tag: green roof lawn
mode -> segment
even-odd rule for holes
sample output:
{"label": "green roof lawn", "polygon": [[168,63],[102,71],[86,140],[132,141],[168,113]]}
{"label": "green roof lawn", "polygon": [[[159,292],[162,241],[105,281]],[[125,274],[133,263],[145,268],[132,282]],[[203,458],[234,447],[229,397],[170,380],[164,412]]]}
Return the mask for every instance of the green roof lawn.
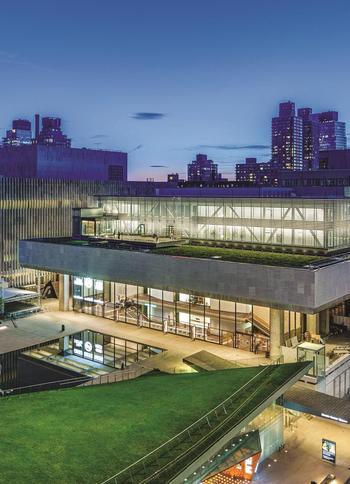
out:
{"label": "green roof lawn", "polygon": [[[38,484],[45,483],[98,483],[126,467],[178,433],[222,401],[260,371],[260,367],[193,374],[145,376],[135,380],[113,384],[36,393],[0,399],[0,413],[1,417],[0,436],[1,449],[0,482],[33,483]],[[304,366],[290,365],[275,366],[272,376],[266,380],[259,398],[263,399],[278,385],[285,381]]]}
{"label": "green roof lawn", "polygon": [[158,254],[187,257],[204,258],[220,257],[223,261],[263,264],[277,266],[301,267],[314,262],[324,259],[324,257],[318,256],[313,256],[298,254],[291,254],[262,251],[213,247],[206,246],[186,245],[181,246],[165,247],[160,247],[152,250],[151,252]]}

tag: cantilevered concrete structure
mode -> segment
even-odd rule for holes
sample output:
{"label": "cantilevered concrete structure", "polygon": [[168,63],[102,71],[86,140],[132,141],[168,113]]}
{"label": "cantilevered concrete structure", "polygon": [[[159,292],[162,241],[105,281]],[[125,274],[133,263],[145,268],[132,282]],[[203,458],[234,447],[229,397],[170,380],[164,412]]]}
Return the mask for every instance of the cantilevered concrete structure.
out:
{"label": "cantilevered concrete structure", "polygon": [[304,334],[325,335],[329,333],[329,309],[350,298],[350,261],[344,260],[339,262],[330,260],[322,266],[286,267],[247,263],[229,262],[218,259],[208,259],[157,254],[157,249],[140,249],[133,242],[126,248],[125,243],[112,247],[102,243],[58,239],[54,240],[29,240],[20,242],[20,261],[23,266],[60,274],[60,306],[62,310],[70,310],[70,285],[69,280],[71,275],[73,309],[162,331],[233,346],[250,351],[270,352],[272,356],[278,356],[285,341],[295,337],[302,339]]}
{"label": "cantilevered concrete structure", "polygon": [[[94,208],[73,210],[73,239],[63,238],[24,240],[20,242],[20,262],[23,267],[60,274],[60,309],[69,309],[160,331],[225,345],[270,356],[281,356],[282,347],[294,348],[303,341],[322,345],[322,338],[329,335],[334,314],[346,316],[350,294],[350,256],[347,252],[350,245],[349,203],[347,199],[290,199],[226,197],[211,198],[155,196],[145,197],[107,197],[97,197]],[[323,363],[316,364],[315,375],[324,372],[326,355],[322,349]],[[311,349],[300,348],[300,359]],[[242,247],[253,249],[241,252]]]}

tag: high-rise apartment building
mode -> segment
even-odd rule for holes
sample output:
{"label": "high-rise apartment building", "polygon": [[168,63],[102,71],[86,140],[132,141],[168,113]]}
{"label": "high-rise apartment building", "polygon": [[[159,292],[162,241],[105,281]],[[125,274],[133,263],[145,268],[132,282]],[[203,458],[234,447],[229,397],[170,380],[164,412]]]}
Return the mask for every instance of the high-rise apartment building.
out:
{"label": "high-rise apartment building", "polygon": [[22,119],[17,119],[12,121],[12,129],[6,131],[6,137],[3,138],[3,144],[10,146],[16,146],[32,144],[32,140],[31,121]]}
{"label": "high-rise apartment building", "polygon": [[313,170],[318,168],[319,160],[319,151],[320,147],[319,142],[320,131],[319,124],[318,120],[312,116],[312,109],[308,107],[298,109],[298,117],[302,118],[303,134],[303,152],[304,170]]}
{"label": "high-rise apartment building", "polygon": [[245,183],[251,184],[259,186],[277,186],[277,175],[279,171],[278,167],[270,162],[262,162],[258,163],[256,158],[246,158],[244,163],[236,164],[235,168],[236,178],[236,182]]}
{"label": "high-rise apartment building", "polygon": [[195,160],[188,164],[188,181],[211,181],[220,180],[222,177],[218,170],[218,165],[211,160],[208,160],[207,155],[203,154],[197,154]]}
{"label": "high-rise apartment building", "polygon": [[301,118],[295,114],[295,104],[289,101],[279,104],[279,116],[272,118],[272,162],[281,168],[293,170],[303,170],[303,122]]}
{"label": "high-rise apartment building", "polygon": [[[62,132],[61,125],[61,119],[52,117],[42,117],[42,128],[40,132],[36,135],[35,142],[39,144],[60,146],[71,147],[71,140]],[[37,124],[38,114],[36,116],[36,126]]]}
{"label": "high-rise apartment building", "polygon": [[346,149],[347,145],[346,132],[346,123],[338,120],[338,111],[329,111],[311,115],[319,124],[319,150],[322,151],[335,150],[339,150]]}

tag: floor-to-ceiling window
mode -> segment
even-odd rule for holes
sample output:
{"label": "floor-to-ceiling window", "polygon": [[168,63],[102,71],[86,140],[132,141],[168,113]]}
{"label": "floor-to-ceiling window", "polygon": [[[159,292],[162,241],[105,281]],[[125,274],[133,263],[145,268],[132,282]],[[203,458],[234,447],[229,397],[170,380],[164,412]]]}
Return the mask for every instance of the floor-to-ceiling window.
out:
{"label": "floor-to-ceiling window", "polygon": [[[88,277],[73,277],[73,298],[75,310],[121,322],[127,323],[156,330],[238,348],[243,350],[261,353],[269,350],[270,315],[270,308],[209,297],[202,295],[171,291],[122,283],[96,280]],[[296,333],[300,324],[300,317],[297,313],[286,312],[285,326],[286,331]]]}
{"label": "floor-to-ceiling window", "polygon": [[299,312],[297,312],[285,310],[284,313],[284,331],[285,339],[290,339],[294,337],[296,337],[300,340],[302,338],[301,321],[301,316]]}
{"label": "floor-to-ceiling window", "polygon": [[193,239],[240,242],[269,245],[290,245],[299,247],[320,248],[346,245],[350,237],[349,221],[350,211],[349,202],[299,199],[279,199],[263,198],[259,199],[237,198],[201,198],[134,197],[102,198],[99,203],[106,216],[100,220],[100,226],[95,226],[93,220],[82,219],[82,235],[116,237],[123,235],[144,235],[149,236],[156,234],[161,237],[189,237]]}

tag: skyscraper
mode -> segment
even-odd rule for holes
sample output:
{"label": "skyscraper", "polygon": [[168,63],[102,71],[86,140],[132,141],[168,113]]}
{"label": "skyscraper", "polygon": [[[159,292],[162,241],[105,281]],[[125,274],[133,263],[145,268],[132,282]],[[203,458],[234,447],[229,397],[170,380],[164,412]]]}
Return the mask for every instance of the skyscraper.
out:
{"label": "skyscraper", "polygon": [[303,170],[303,134],[302,119],[298,116],[295,115],[295,104],[289,101],[287,102],[280,103],[279,108],[279,116],[272,119],[272,162],[281,168],[293,170]]}
{"label": "skyscraper", "polygon": [[307,107],[298,109],[298,117],[302,118],[303,124],[303,152],[304,170],[310,170],[317,169],[319,162],[319,138],[320,134],[319,123],[317,119],[312,116],[312,109]]}
{"label": "skyscraper", "polygon": [[320,151],[333,150],[339,150],[346,149],[347,145],[346,132],[346,127],[345,123],[338,120],[338,111],[329,111],[327,112],[318,113],[312,115],[313,119],[319,121],[319,139]]}

